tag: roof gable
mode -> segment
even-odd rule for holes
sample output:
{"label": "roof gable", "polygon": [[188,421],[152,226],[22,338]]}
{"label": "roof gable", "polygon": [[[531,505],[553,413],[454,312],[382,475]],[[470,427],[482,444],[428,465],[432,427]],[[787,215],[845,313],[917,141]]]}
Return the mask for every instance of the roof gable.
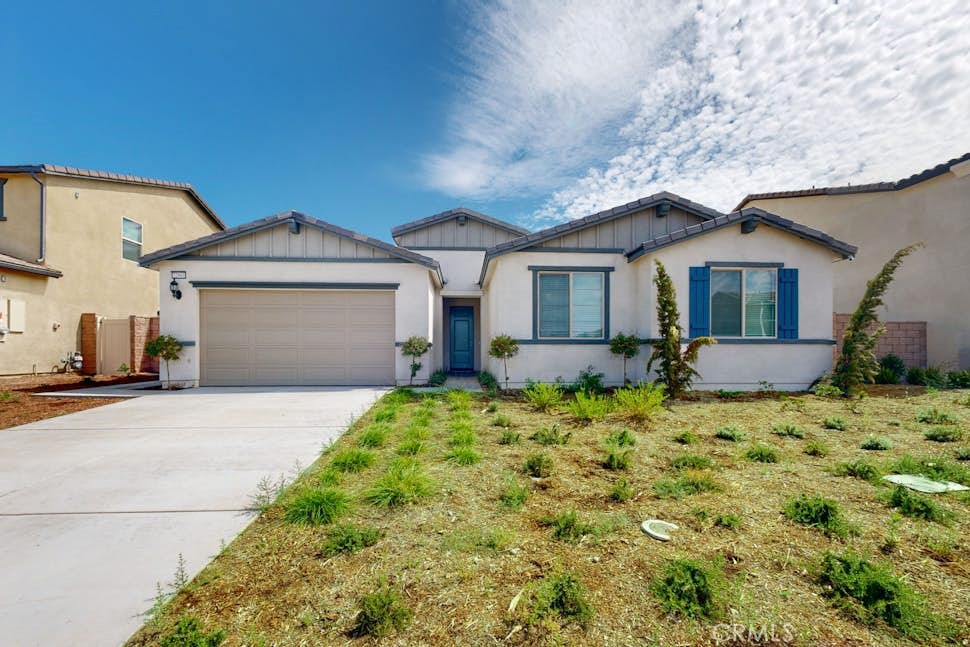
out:
{"label": "roof gable", "polygon": [[[149,266],[162,261],[182,257],[202,256],[230,258],[286,258],[292,242],[288,240],[283,243],[284,247],[280,248],[271,231],[288,225],[303,246],[302,253],[310,257],[306,260],[358,259],[364,261],[368,260],[397,259],[418,264],[433,270],[441,280],[440,266],[437,261],[422,255],[340,227],[295,211],[287,211],[186,242],[142,256],[138,262],[143,266]],[[312,228],[322,233],[321,237],[301,235],[300,226]],[[335,253],[332,244],[333,238],[348,242],[351,246],[337,247]],[[321,256],[313,258],[314,249],[305,247],[320,244]],[[232,253],[240,250],[239,243],[243,244],[244,254],[240,256]],[[212,255],[199,255],[202,250],[212,250]],[[258,236],[263,232],[269,232],[269,236]],[[370,250],[365,254],[360,253],[360,249]],[[323,258],[329,253],[334,253],[333,257]],[[227,246],[229,242],[236,243],[232,248]],[[269,245],[260,249],[259,245]]]}
{"label": "roof gable", "polygon": [[970,152],[961,156],[897,181],[830,187],[825,187],[797,190],[770,192],[750,194],[743,198],[735,209],[739,210],[749,203],[756,200],[786,198],[828,195],[837,195],[892,191],[901,190],[942,175],[948,172],[955,166],[970,161]]}
{"label": "roof gable", "polygon": [[529,233],[529,231],[512,224],[463,207],[460,207],[394,227],[391,232],[396,242],[404,247],[452,249],[457,248],[475,248],[484,249]]}

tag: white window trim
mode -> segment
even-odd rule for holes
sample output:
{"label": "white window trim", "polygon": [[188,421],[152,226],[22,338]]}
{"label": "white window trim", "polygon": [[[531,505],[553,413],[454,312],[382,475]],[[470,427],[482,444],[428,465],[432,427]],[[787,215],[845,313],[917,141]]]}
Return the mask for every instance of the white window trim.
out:
{"label": "white window trim", "polygon": [[[539,293],[536,297],[538,301],[537,308],[538,325],[536,330],[537,338],[547,340],[606,340],[605,330],[606,324],[605,310],[606,306],[606,280],[605,273],[600,271],[550,271],[538,271],[539,279]],[[573,274],[590,274],[599,275],[600,279],[601,297],[600,311],[602,334],[596,337],[585,336],[581,337],[573,335]],[[557,336],[542,336],[541,278],[544,275],[569,275],[567,294],[569,301],[567,309],[568,315],[569,336],[565,337]]]}
{"label": "white window trim", "polygon": [[[734,267],[719,267],[710,269],[712,275],[716,272],[731,271],[741,272],[741,336],[715,335],[713,329],[713,289],[711,289],[709,297],[710,329],[711,336],[720,339],[778,339],[778,269],[761,267],[756,268]],[[746,273],[751,270],[758,271],[770,271],[774,273],[775,299],[774,335],[768,336],[749,336],[745,334],[746,328]]]}
{"label": "white window trim", "polygon": [[[123,242],[122,249],[122,259],[137,263],[137,259],[129,259],[124,256],[124,242],[128,242],[139,246],[139,250],[143,249],[143,240],[144,228],[143,224],[128,217],[122,216],[122,222],[121,237]],[[138,225],[142,240],[135,240],[125,236],[125,227],[124,225],[125,221]]]}

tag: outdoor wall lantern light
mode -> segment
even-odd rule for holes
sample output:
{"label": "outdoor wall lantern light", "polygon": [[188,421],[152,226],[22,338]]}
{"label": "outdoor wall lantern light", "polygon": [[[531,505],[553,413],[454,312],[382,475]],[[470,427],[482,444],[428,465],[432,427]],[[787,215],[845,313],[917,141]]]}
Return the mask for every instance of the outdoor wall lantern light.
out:
{"label": "outdoor wall lantern light", "polygon": [[182,293],[179,287],[177,280],[173,278],[169,285],[172,296],[177,300],[181,299]]}

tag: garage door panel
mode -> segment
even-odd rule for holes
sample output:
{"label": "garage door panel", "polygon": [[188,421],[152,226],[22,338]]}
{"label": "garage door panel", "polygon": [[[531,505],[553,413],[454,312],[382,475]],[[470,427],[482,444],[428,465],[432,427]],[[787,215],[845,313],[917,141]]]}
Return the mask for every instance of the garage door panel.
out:
{"label": "garage door panel", "polygon": [[202,329],[201,341],[202,383],[208,385],[359,385],[392,384],[396,350],[394,346],[394,294],[389,292],[203,290],[201,307]]}

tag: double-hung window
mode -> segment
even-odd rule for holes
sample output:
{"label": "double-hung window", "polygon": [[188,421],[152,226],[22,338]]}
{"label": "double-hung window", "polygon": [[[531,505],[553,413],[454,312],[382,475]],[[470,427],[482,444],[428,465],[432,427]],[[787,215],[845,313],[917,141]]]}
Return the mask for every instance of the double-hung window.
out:
{"label": "double-hung window", "polygon": [[777,336],[777,270],[760,268],[728,269],[717,268],[710,271],[710,332],[713,337],[758,338],[773,338]]}
{"label": "double-hung window", "polygon": [[538,337],[548,339],[605,339],[605,276],[604,272],[556,271],[541,271],[538,275]]}
{"label": "double-hung window", "polygon": [[137,261],[142,254],[142,225],[130,219],[122,217],[122,248],[123,258],[128,260]]}

